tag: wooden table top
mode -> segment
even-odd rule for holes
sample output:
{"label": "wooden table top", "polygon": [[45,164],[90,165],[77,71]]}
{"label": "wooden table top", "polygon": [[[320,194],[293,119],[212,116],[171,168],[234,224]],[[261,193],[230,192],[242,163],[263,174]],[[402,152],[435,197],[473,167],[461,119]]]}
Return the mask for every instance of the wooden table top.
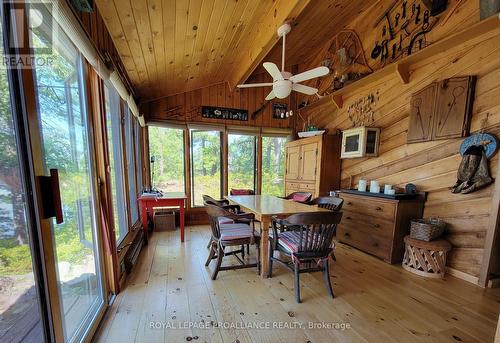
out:
{"label": "wooden table top", "polygon": [[237,204],[252,212],[262,215],[290,215],[298,213],[325,212],[329,210],[292,201],[293,200],[286,200],[275,196],[267,195],[241,195],[237,196],[226,196],[228,200]]}
{"label": "wooden table top", "polygon": [[164,199],[187,199],[186,193],[182,192],[165,192],[161,194],[163,195],[158,195],[150,194],[142,195],[138,198],[141,199],[155,199],[159,200]]}

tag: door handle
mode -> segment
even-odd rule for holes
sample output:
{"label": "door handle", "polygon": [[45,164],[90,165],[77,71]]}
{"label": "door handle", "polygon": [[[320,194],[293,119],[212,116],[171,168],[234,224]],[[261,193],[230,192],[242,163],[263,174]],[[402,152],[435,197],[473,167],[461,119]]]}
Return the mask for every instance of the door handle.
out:
{"label": "door handle", "polygon": [[59,177],[58,173],[58,169],[50,169],[50,176],[38,176],[40,186],[42,202],[42,218],[47,219],[52,217],[56,217],[56,223],[60,224],[64,221],[63,217],[62,204],[60,193]]}

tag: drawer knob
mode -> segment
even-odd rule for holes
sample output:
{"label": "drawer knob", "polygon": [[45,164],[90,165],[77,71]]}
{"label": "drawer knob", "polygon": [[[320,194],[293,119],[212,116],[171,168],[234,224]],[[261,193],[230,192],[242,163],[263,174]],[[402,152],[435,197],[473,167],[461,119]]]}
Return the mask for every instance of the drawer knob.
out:
{"label": "drawer knob", "polygon": [[374,242],[373,245],[374,247],[378,247],[379,244],[376,242]]}
{"label": "drawer knob", "polygon": [[350,220],[353,219],[349,216],[347,216],[346,219]]}
{"label": "drawer knob", "polygon": [[380,225],[378,224],[374,224],[375,229],[376,228],[380,228]]}
{"label": "drawer knob", "polygon": [[378,211],[382,211],[382,208],[380,207],[376,207],[377,212]]}
{"label": "drawer knob", "polygon": [[345,235],[346,237],[350,237],[350,233],[346,232]]}
{"label": "drawer knob", "polygon": [[352,202],[347,202],[347,205],[352,205]]}

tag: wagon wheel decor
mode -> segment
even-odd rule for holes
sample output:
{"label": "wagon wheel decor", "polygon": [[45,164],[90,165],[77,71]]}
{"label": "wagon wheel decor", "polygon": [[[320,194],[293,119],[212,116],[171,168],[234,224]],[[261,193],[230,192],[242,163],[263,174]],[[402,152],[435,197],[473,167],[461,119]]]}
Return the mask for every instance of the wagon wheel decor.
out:
{"label": "wagon wheel decor", "polygon": [[[359,36],[352,30],[342,30],[334,37],[322,61],[322,65],[331,69],[331,74],[317,80],[314,86],[319,89],[318,94],[322,96],[330,94],[334,91],[341,88],[345,85],[362,77],[373,72],[373,70],[368,64]],[[311,96],[308,100],[313,103],[316,99],[316,96]]]}

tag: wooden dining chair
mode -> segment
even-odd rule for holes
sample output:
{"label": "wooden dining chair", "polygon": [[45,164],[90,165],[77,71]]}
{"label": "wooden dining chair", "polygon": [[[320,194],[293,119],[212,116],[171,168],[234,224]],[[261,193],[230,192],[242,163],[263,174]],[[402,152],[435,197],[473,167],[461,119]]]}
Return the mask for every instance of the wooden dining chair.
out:
{"label": "wooden dining chair", "polygon": [[[285,219],[272,218],[272,235],[269,241],[269,269],[268,276],[272,278],[272,267],[273,261],[280,263],[294,272],[294,285],[296,300],[299,304],[301,302],[299,276],[300,273],[322,271],[325,284],[330,295],[334,298],[334,295],[329,275],[329,259],[334,250],[333,238],[335,234],[336,228],[340,221],[342,216],[342,212],[319,212],[315,213],[304,213],[292,215]],[[278,251],[286,256],[290,257],[290,261],[280,259],[274,257],[274,251]],[[303,264],[306,268],[300,268]]]}
{"label": "wooden dining chair", "polygon": [[303,203],[307,204],[311,199],[312,197],[312,193],[308,192],[293,192],[284,197],[279,197],[286,200],[292,200],[296,202]]}
{"label": "wooden dining chair", "polygon": [[[212,232],[210,243],[210,251],[205,266],[208,266],[213,259],[217,259],[217,263],[214,271],[212,275],[212,280],[215,280],[219,272],[223,270],[231,270],[244,268],[257,267],[258,273],[260,273],[260,264],[259,260],[260,252],[259,246],[260,236],[256,233],[254,223],[254,214],[250,213],[244,213],[236,214],[218,206],[207,204],[205,208],[210,219],[210,224]],[[256,263],[248,264],[243,261],[245,252],[243,246],[248,244],[251,245],[255,244],[257,249]],[[234,255],[241,264],[221,267],[223,256]],[[220,217],[230,218],[235,222],[232,224],[221,224],[219,219]],[[240,250],[225,251],[226,247],[232,246],[239,246]],[[241,222],[241,219],[246,219],[250,221],[250,224]],[[241,258],[237,255],[241,253]]]}
{"label": "wooden dining chair", "polygon": [[[225,199],[217,200],[207,195],[202,195],[204,201],[204,205],[212,205],[226,209],[226,210],[235,214],[240,214],[245,213],[241,211],[241,210],[239,205],[235,205],[229,204],[229,201]],[[233,224],[235,220],[225,217],[221,217],[217,220],[219,220],[220,224]],[[237,221],[240,222],[249,224],[250,223],[249,219],[241,218]],[[210,248],[211,242],[210,240],[207,245],[207,249]],[[247,253],[250,253],[249,245],[247,245]]]}
{"label": "wooden dining chair", "polygon": [[340,211],[342,207],[343,203],[343,199],[338,197],[317,197],[309,202],[308,204],[311,205],[317,205],[318,207],[327,209],[333,211]]}

